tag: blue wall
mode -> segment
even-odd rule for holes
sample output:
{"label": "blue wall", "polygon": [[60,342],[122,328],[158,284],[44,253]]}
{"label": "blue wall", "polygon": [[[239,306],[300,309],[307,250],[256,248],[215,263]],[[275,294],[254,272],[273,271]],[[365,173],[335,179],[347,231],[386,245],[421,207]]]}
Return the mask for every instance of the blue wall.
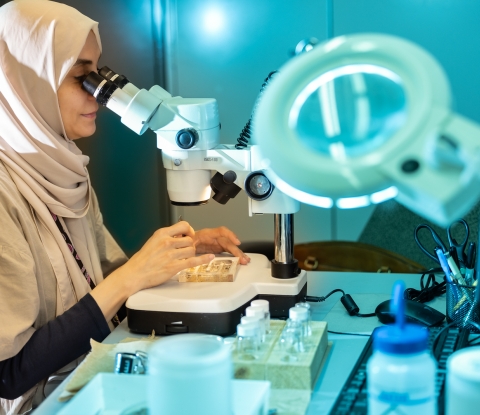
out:
{"label": "blue wall", "polygon": [[[171,7],[170,41],[167,45],[167,86],[180,95],[200,97],[212,96],[218,99],[222,124],[222,142],[233,143],[248,118],[262,81],[269,71],[279,68],[289,57],[288,53],[301,39],[313,36],[324,41],[328,35],[336,36],[361,32],[380,32],[404,37],[424,47],[437,58],[446,71],[451,83],[455,109],[462,114],[480,122],[479,100],[480,96],[480,26],[477,21],[480,14],[480,2],[476,0],[301,0],[294,1],[268,0],[257,1],[248,0],[168,0],[167,4]],[[324,210],[302,204],[301,211],[295,215],[295,238],[296,242],[330,239],[357,240],[373,212],[373,207],[351,210]],[[196,227],[213,226],[221,223],[233,228],[243,240],[260,240],[273,238],[270,216],[248,218],[246,211],[246,198],[241,194],[226,206],[219,206],[211,202],[205,207],[184,209],[182,215]],[[204,27],[204,18],[210,8],[216,8],[223,14],[225,26],[213,34]]]}
{"label": "blue wall", "polygon": [[334,14],[333,31],[336,36],[360,32],[380,32],[401,36],[419,44],[435,56],[444,68],[450,80],[456,111],[476,121],[480,121],[480,2],[476,0],[334,0]]}

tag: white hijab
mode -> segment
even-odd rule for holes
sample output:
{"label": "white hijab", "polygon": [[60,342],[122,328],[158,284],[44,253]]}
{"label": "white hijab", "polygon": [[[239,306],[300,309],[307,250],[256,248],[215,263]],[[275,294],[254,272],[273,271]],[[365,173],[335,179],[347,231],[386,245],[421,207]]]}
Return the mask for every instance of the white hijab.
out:
{"label": "white hijab", "polygon": [[0,157],[19,190],[31,206],[33,217],[57,278],[57,317],[72,306],[91,289],[57,227],[49,211],[59,216],[90,276],[97,285],[103,277],[95,243],[85,215],[89,209],[91,190],[87,166],[89,160],[66,135],[60,113],[57,94],[58,88],[80,54],[89,33],[93,31],[101,48],[97,23],[67,5],[45,0],[15,0],[0,8]]}

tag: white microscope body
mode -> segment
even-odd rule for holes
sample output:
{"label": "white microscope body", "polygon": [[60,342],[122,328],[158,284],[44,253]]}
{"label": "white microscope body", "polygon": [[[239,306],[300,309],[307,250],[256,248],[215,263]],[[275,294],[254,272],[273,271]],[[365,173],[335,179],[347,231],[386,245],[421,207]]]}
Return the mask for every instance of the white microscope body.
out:
{"label": "white microscope body", "polygon": [[233,334],[241,316],[251,301],[258,298],[269,300],[271,315],[275,317],[288,317],[288,309],[304,299],[306,292],[306,272],[300,270],[293,256],[293,214],[299,210],[299,203],[274,187],[263,172],[264,168],[262,158],[257,146],[249,146],[239,149],[232,145],[219,144],[220,126],[216,99],[192,99],[172,96],[159,86],[154,86],[148,91],[138,89],[125,78],[103,67],[99,75],[92,72],[83,85],[99,102],[119,115],[123,124],[140,135],[149,128],[157,134],[157,147],[162,150],[162,158],[166,173],[168,194],[173,205],[192,206],[204,204],[210,199],[213,189],[215,201],[224,204],[243,188],[249,197],[249,215],[269,213],[275,215],[275,260],[270,263],[264,256],[251,254],[252,261],[249,265],[240,267],[234,283],[180,283],[174,278],[161,286],[139,292],[128,299],[127,308],[129,328],[133,331],[149,333],[154,329],[157,334],[196,332],[224,335]]}

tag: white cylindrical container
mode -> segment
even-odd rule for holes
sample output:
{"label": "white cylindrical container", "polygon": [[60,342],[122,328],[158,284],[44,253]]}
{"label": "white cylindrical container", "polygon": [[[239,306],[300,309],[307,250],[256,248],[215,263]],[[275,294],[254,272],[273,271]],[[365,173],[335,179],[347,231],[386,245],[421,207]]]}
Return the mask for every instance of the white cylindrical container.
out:
{"label": "white cylindrical container", "polygon": [[271,329],[270,328],[270,319],[269,302],[266,300],[255,300],[251,302],[251,306],[256,307],[262,307],[265,313],[265,323],[266,333],[270,333]]}
{"label": "white cylindrical container", "polygon": [[217,337],[197,334],[179,334],[159,341],[150,349],[149,356],[147,401],[150,415],[171,415],[186,414],[209,415],[231,415],[233,410],[231,384],[232,386],[233,371],[230,348],[224,345]]}
{"label": "white cylindrical container", "polygon": [[396,415],[437,415],[437,403],[435,395],[435,383],[436,361],[428,349],[428,333],[426,329],[412,324],[406,324],[402,327],[392,326],[378,328],[374,333],[374,352],[367,364],[368,410],[368,415],[379,415],[383,414]]}
{"label": "white cylindrical container", "polygon": [[447,361],[447,372],[445,396],[446,400],[445,405],[445,415],[469,415],[480,412],[480,347],[472,347],[457,351],[450,356]]}

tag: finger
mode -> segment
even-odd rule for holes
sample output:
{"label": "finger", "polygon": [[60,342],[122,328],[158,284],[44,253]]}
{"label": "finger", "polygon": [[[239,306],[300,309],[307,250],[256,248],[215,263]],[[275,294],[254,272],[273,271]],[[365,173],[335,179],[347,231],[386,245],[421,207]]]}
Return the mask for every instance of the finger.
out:
{"label": "finger", "polygon": [[194,247],[190,246],[192,247],[185,247],[172,250],[169,256],[173,259],[182,260],[189,259],[193,257],[195,257],[196,252]]}
{"label": "finger", "polygon": [[240,263],[244,265],[248,264],[250,261],[250,257],[243,252],[242,250],[232,243],[227,240],[226,242],[222,243],[221,244],[223,249],[226,251],[239,258]]}
{"label": "finger", "polygon": [[194,243],[192,238],[188,236],[181,236],[177,237],[173,237],[169,238],[166,242],[167,249],[170,248],[176,249],[188,247],[195,247]]}
{"label": "finger", "polygon": [[241,243],[237,236],[231,230],[224,226],[222,226],[211,230],[215,232],[216,238],[223,237],[229,239],[233,243],[236,245],[240,245]]}
{"label": "finger", "polygon": [[215,257],[215,255],[213,254],[206,254],[204,255],[191,257],[181,262],[185,265],[181,270],[188,268],[196,267],[196,266],[210,263]]}
{"label": "finger", "polygon": [[165,228],[165,230],[169,236],[175,237],[185,235],[183,236],[188,236],[194,239],[195,233],[193,229],[189,224],[189,223],[185,221],[181,221],[169,227]]}
{"label": "finger", "polygon": [[241,242],[234,232],[227,228],[223,227],[221,227],[222,236],[224,236],[231,240],[235,245],[240,245],[241,243]]}

